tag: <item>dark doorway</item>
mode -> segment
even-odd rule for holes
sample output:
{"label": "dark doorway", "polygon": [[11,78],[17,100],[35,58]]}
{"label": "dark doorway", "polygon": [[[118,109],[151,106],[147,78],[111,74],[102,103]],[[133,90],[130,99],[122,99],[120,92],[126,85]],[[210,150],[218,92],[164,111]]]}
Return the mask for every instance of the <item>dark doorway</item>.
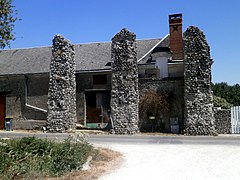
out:
{"label": "dark doorway", "polygon": [[5,103],[6,97],[6,95],[4,94],[0,94],[0,129],[4,129],[5,119],[5,107],[6,101]]}
{"label": "dark doorway", "polygon": [[87,91],[85,92],[86,100],[86,121],[87,127],[96,128],[104,128],[109,121],[108,113],[110,108],[110,91]]}

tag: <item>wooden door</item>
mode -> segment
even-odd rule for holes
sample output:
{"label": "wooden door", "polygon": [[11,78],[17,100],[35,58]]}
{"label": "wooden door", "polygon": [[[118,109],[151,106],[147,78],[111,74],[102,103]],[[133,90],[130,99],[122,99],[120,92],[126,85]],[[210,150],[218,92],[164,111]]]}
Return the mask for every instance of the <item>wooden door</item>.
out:
{"label": "wooden door", "polygon": [[99,123],[99,116],[101,115],[101,111],[99,107],[98,109],[96,106],[96,92],[94,91],[87,91],[85,92],[86,100],[86,117],[87,123]]}
{"label": "wooden door", "polygon": [[1,94],[0,95],[0,129],[4,129],[5,117],[5,95]]}

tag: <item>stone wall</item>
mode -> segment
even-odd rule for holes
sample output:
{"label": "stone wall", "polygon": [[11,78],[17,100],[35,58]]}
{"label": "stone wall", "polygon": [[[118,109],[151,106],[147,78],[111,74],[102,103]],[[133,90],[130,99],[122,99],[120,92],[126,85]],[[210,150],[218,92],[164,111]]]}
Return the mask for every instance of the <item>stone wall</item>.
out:
{"label": "stone wall", "polygon": [[75,57],[74,48],[72,44],[61,36],[60,35],[56,35],[53,40],[52,57],[50,67],[50,76],[48,98],[48,109],[47,126],[47,130],[51,132],[65,132],[63,131],[74,129],[76,125],[76,91],[75,68]]}
{"label": "stone wall", "polygon": [[6,116],[12,116],[17,119],[22,117],[24,112],[23,108],[22,107],[25,103],[25,95],[24,97],[25,88],[24,84],[25,78],[24,76],[12,76],[10,77],[1,77],[0,80],[0,92],[6,93]]}
{"label": "stone wall", "polygon": [[196,27],[190,26],[184,34],[184,47],[185,59],[184,80],[185,86],[184,90],[185,106],[185,111],[184,134],[189,135],[216,135],[217,133],[215,129],[214,121],[213,108],[213,97],[211,89],[211,67],[212,61],[210,57],[210,49],[207,42],[203,32]]}
{"label": "stone wall", "polygon": [[[27,104],[35,107],[40,108],[44,110],[47,110],[47,101],[48,97],[47,92],[48,94],[49,75],[47,74],[35,74],[31,75],[25,76],[25,82],[26,84],[25,89],[26,87],[25,92],[26,94],[24,95]],[[23,107],[24,111],[23,116],[28,120],[46,120],[47,116],[47,113],[29,107],[25,105]]]}
{"label": "stone wall", "polygon": [[34,106],[47,110],[48,91],[49,87],[49,74],[45,73],[46,74],[30,75],[26,76],[27,82],[26,80],[27,86],[27,103]]}
{"label": "stone wall", "polygon": [[112,60],[112,80],[111,103],[111,111],[113,123],[113,130],[118,134],[131,134],[135,133],[139,131],[138,126],[138,105],[139,101],[138,88],[138,73],[136,53],[136,34],[132,33],[125,29],[123,29],[112,38],[112,48],[111,52]]}
{"label": "stone wall", "polygon": [[6,93],[6,116],[13,116],[13,129],[34,129],[39,128],[43,125],[43,121],[46,121],[46,113],[27,107],[26,104],[27,103],[30,105],[38,107],[46,110],[48,86],[48,82],[49,76],[46,74],[33,74],[31,75],[20,75],[5,77],[0,77],[0,92]]}
{"label": "stone wall", "polygon": [[214,108],[214,113],[216,129],[219,134],[231,134],[231,110],[229,109],[224,109]]}

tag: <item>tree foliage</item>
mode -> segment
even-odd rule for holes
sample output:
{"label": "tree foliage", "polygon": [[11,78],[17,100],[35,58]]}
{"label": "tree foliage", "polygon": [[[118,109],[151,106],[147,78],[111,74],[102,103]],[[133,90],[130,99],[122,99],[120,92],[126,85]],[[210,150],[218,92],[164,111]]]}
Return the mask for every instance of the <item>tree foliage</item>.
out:
{"label": "tree foliage", "polygon": [[225,82],[220,82],[222,83],[217,83],[212,85],[213,94],[216,96],[223,98],[229,103],[233,105],[234,106],[240,106],[240,85],[238,84],[233,85],[229,85]]}
{"label": "tree foliage", "polygon": [[19,19],[15,16],[17,16],[17,10],[13,9],[16,7],[12,5],[12,0],[0,0],[0,48],[5,48],[6,46],[10,47],[10,41],[14,40],[15,39],[13,30],[14,28],[14,23]]}
{"label": "tree foliage", "polygon": [[223,109],[229,109],[232,105],[226,101],[226,99],[216,96],[213,97],[214,106],[217,107],[221,107]]}

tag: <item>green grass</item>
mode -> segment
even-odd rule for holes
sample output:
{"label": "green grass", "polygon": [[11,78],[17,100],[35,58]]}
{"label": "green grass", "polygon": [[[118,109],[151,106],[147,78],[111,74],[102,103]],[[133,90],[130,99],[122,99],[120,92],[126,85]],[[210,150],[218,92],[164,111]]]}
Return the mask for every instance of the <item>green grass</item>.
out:
{"label": "green grass", "polygon": [[87,158],[93,151],[93,147],[82,137],[77,136],[75,137],[70,137],[61,143],[56,142],[44,139],[40,139],[33,137],[25,137],[21,139],[4,140],[0,140],[0,175],[1,179],[37,179],[47,177],[54,177],[63,175],[65,172],[73,170],[80,169],[85,162]]}

